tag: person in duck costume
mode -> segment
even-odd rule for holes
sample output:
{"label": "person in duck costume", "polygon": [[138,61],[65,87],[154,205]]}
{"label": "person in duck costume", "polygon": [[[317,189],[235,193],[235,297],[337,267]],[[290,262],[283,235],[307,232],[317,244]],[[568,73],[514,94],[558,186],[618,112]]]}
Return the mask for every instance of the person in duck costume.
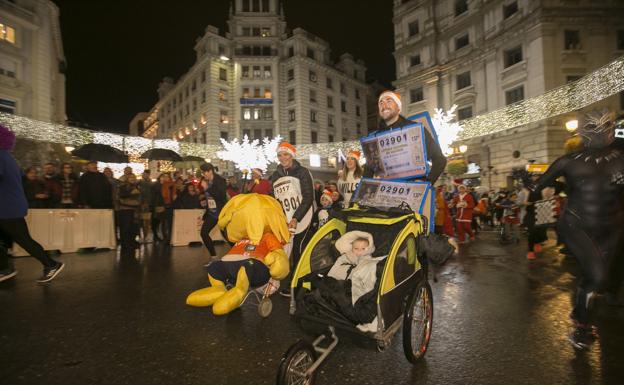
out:
{"label": "person in duck costume", "polygon": [[289,259],[283,248],[290,238],[285,215],[278,201],[267,195],[253,193],[236,195],[227,202],[219,216],[218,225],[225,233],[226,238],[235,245],[220,259],[207,266],[210,286],[193,292],[186,299],[187,305],[199,307],[212,306],[212,310],[215,315],[227,314],[240,306],[249,289],[260,287],[268,283],[271,278],[278,280],[285,278],[289,272]]}

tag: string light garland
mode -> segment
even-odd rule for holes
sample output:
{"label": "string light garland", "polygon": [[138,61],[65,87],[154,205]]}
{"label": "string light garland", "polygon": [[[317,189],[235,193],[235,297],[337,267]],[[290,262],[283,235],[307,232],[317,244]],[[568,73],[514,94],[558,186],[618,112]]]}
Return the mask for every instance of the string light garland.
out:
{"label": "string light garland", "polygon": [[262,143],[257,139],[250,141],[246,134],[242,140],[235,139],[229,142],[224,139],[220,139],[225,150],[216,152],[219,159],[233,162],[237,169],[247,173],[256,168],[260,169],[265,172],[269,164],[277,162],[277,157],[276,150],[281,140],[280,136],[270,139],[268,137],[263,139]]}
{"label": "string light garland", "polygon": [[[624,91],[624,55],[610,63],[576,81],[549,91],[539,96],[510,105],[492,112],[461,121],[461,130],[458,135],[459,139],[464,140],[497,132],[539,121],[580,109],[618,93]],[[217,153],[225,148],[221,145],[208,145],[184,142],[168,139],[153,139],[93,131],[81,128],[40,121],[16,115],[0,112],[0,122],[13,130],[18,138],[53,143],[76,147],[89,143],[99,143],[106,144],[126,152],[132,157],[136,157],[150,148],[163,148],[170,149],[184,155],[191,155],[209,159],[217,158]],[[341,150],[344,154],[354,148],[359,148],[360,142],[354,141],[308,144],[297,144],[297,159],[309,159],[310,154],[317,154],[325,158],[336,157]],[[439,129],[436,124],[436,130],[443,133],[445,128]],[[444,112],[436,110],[436,114]]]}
{"label": "string light garland", "polygon": [[513,104],[486,114],[479,115],[461,122],[463,128],[458,137],[463,140],[507,130],[515,127],[537,122],[582,108],[605,99],[624,90],[624,55],[578,80],[548,91],[542,95]]}

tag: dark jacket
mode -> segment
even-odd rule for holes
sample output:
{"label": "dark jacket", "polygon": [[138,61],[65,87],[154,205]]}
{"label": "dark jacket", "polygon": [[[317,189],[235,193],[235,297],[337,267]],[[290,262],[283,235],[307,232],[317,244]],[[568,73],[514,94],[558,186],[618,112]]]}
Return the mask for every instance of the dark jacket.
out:
{"label": "dark jacket", "polygon": [[44,180],[45,187],[48,192],[49,196],[48,203],[49,207],[57,207],[60,205],[62,193],[62,186],[60,177],[57,173],[53,175],[44,175],[43,182]]}
{"label": "dark jacket", "polygon": [[113,207],[112,196],[112,187],[106,176],[100,172],[86,172],[79,178],[79,200],[81,204],[94,209],[109,209]]}
{"label": "dark jacket", "polygon": [[22,172],[10,153],[6,150],[0,150],[0,219],[24,218],[27,214],[28,206],[23,187],[22,180]]}
{"label": "dark jacket", "polygon": [[189,194],[187,185],[184,190],[181,194],[179,194],[173,204],[173,209],[201,209],[200,199],[200,195],[198,194],[193,195]]}
{"label": "dark jacket", "polygon": [[216,204],[216,210],[209,210],[207,207],[207,213],[214,217],[218,217],[221,210],[227,202],[227,184],[225,179],[219,175],[213,172],[214,176],[213,179],[205,192],[206,198],[212,197]]}
{"label": "dark jacket", "polygon": [[293,159],[293,164],[291,168],[285,170],[281,164],[277,166],[276,171],[271,175],[270,179],[272,186],[280,178],[284,176],[293,176],[300,180],[300,183],[302,195],[302,203],[296,210],[293,216],[297,221],[301,221],[314,202],[314,187],[312,178],[309,170],[305,167],[301,166],[299,162]]}
{"label": "dark jacket", "polygon": [[141,206],[141,196],[142,196],[138,182],[137,184],[131,184],[126,182],[124,183],[120,183],[118,189],[118,210],[138,210]]}
{"label": "dark jacket", "polygon": [[[447,162],[446,157],[444,156],[440,147],[429,130],[424,129],[426,150],[428,159],[431,161],[431,167],[428,175],[425,179],[433,185],[437,180],[444,170]],[[400,128],[413,123],[413,122],[400,115],[399,118],[396,122],[389,126],[382,120],[380,121],[378,129],[379,132],[385,131],[391,129]],[[373,177],[373,172],[370,168],[365,166],[363,176],[368,178]]]}
{"label": "dark jacket", "polygon": [[49,197],[45,199],[37,198],[36,195],[41,194],[46,194],[49,196],[49,193],[46,189],[44,181],[40,179],[30,180],[24,176],[23,181],[23,188],[28,204],[29,208],[49,208]]}

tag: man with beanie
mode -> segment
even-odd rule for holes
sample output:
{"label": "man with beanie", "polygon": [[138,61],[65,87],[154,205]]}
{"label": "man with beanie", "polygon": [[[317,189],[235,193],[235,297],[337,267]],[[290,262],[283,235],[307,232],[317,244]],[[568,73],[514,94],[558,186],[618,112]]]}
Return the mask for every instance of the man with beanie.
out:
{"label": "man with beanie", "polygon": [[43,274],[36,282],[43,283],[52,281],[64,268],[64,264],[51,259],[41,245],[31,238],[25,218],[28,208],[22,185],[22,173],[9,151],[13,148],[15,141],[15,134],[4,126],[0,124],[0,282],[14,277],[18,273],[9,262],[7,252],[12,240],[19,245],[32,256],[41,262],[44,268]]}
{"label": "man with beanie", "polygon": [[[401,115],[402,104],[399,93],[388,90],[382,93],[378,100],[379,114],[381,119],[378,130],[381,131],[404,127],[413,123]],[[440,147],[429,130],[424,129],[425,143],[427,155],[431,164],[430,172],[426,179],[433,185],[444,170],[446,163],[446,159],[443,154]],[[373,176],[372,170],[366,166],[364,176],[368,178]]]}
{"label": "man with beanie", "polygon": [[[309,231],[315,209],[315,204],[313,180],[310,171],[304,167],[295,159],[296,151],[295,147],[287,142],[281,142],[277,149],[279,164],[276,171],[270,177],[273,187],[273,194],[280,203],[287,217],[289,229],[295,234],[292,240],[292,246],[290,255],[291,273],[297,265],[304,247],[304,242]],[[279,293],[285,296],[290,296],[290,288],[288,286]]]}

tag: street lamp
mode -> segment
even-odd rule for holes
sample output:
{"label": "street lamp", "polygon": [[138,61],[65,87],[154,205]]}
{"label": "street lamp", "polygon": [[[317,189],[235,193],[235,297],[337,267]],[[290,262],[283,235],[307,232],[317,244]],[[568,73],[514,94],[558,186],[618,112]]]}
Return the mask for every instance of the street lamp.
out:
{"label": "street lamp", "polygon": [[220,59],[224,61],[228,61],[230,60],[229,57],[225,56],[226,55],[222,55],[221,54]]}
{"label": "street lamp", "polygon": [[464,144],[465,145],[460,145],[459,148],[459,152],[463,154],[467,152],[468,146]]}
{"label": "street lamp", "polygon": [[570,120],[565,123],[565,127],[568,132],[572,132],[576,130],[578,127],[578,121],[579,120],[574,119]]}
{"label": "street lamp", "polygon": [[64,148],[66,152],[71,154],[71,153],[75,148],[72,146],[65,146]]}

